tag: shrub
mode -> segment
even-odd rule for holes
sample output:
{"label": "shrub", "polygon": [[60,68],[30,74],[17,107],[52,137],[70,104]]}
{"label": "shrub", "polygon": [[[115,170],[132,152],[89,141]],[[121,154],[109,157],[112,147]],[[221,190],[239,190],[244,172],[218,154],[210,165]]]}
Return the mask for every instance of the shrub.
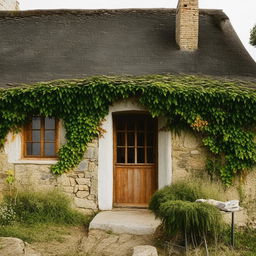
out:
{"label": "shrub", "polygon": [[153,195],[149,204],[149,208],[155,213],[156,217],[161,218],[163,229],[169,237],[173,237],[180,235],[185,238],[187,242],[189,241],[194,244],[200,244],[203,240],[205,243],[207,239],[217,238],[217,234],[220,234],[223,226],[222,216],[219,210],[213,206],[205,203],[198,203],[194,201],[200,198],[208,198],[219,199],[216,192],[211,185],[209,192],[205,186],[206,185],[195,181],[193,182],[188,182],[183,181],[167,186],[157,192]]}
{"label": "shrub", "polygon": [[20,192],[16,195],[6,195],[4,198],[4,204],[9,206],[15,214],[17,222],[28,223],[45,223],[68,224],[84,224],[88,223],[88,216],[78,212],[71,208],[71,203],[69,199],[65,195],[58,191],[54,190],[49,192],[42,192],[26,191]]}
{"label": "shrub", "polygon": [[174,201],[168,201],[160,205],[159,216],[162,221],[164,229],[168,235],[175,236],[180,233],[184,234],[188,240],[193,241],[193,243],[200,244],[201,240],[205,238],[216,238],[219,233],[221,233],[223,225],[222,218],[221,214],[219,210],[213,206],[205,203],[192,202],[178,200]]}
{"label": "shrub", "polygon": [[153,211],[157,217],[159,214],[160,205],[170,200],[179,200],[193,202],[198,199],[201,198],[206,198],[219,199],[215,197],[217,197],[217,193],[212,192],[212,190],[210,194],[203,186],[203,185],[196,182],[189,182],[181,181],[176,183],[169,186],[167,186],[160,190],[155,193],[154,194],[151,199],[149,205],[149,209]]}

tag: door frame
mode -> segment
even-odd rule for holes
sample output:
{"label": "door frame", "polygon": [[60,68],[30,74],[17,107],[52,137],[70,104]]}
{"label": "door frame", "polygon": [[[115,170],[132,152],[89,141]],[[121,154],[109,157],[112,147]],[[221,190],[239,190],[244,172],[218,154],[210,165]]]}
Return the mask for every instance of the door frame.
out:
{"label": "door frame", "polygon": [[[113,139],[113,113],[130,111],[137,112],[148,112],[145,108],[139,105],[137,101],[131,99],[129,100],[124,100],[116,103],[110,106],[108,115],[105,118],[103,122],[101,127],[106,131],[99,139],[98,164],[98,204],[100,210],[111,210],[113,207]],[[171,132],[166,130],[162,129],[165,124],[165,118],[159,116],[158,121],[158,135],[157,133],[158,141],[158,189],[159,189],[167,185],[171,184],[172,180],[172,157],[171,136]]]}

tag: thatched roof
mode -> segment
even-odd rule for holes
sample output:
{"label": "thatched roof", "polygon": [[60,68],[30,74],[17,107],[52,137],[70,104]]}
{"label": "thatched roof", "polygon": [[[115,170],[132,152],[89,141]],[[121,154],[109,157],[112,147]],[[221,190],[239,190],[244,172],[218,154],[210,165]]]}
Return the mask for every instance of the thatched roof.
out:
{"label": "thatched roof", "polygon": [[175,9],[125,9],[121,10],[46,10],[11,12],[1,11],[0,16],[0,86],[5,88],[9,84],[31,83],[56,79],[69,79],[86,77],[94,75],[139,75],[162,74],[199,74],[256,80],[256,64],[247,52],[234,31],[227,16],[220,10],[200,10],[200,23],[199,50],[192,52],[184,52],[179,50],[175,41]]}

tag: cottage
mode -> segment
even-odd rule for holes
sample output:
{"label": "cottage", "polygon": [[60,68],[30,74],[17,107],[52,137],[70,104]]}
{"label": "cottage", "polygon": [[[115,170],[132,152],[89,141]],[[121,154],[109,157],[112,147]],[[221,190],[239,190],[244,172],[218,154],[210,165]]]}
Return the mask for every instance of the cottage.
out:
{"label": "cottage", "polygon": [[[102,79],[102,83],[120,85],[134,86],[148,84],[162,82],[177,84],[184,79],[183,83],[194,88],[197,78],[208,76],[227,87],[230,80],[240,81],[241,87],[251,90],[256,83],[256,64],[247,52],[233,29],[227,16],[220,10],[198,10],[198,0],[180,0],[176,9],[81,10],[46,10],[11,12],[0,11],[0,83],[3,100],[1,119],[2,123],[13,121],[15,125],[8,125],[9,132],[0,155],[0,189],[5,190],[5,174],[7,170],[14,170],[16,186],[38,189],[49,189],[59,187],[73,198],[75,206],[85,210],[107,210],[117,206],[146,207],[151,196],[156,190],[180,178],[189,177],[189,172],[205,170],[206,150],[199,137],[190,132],[182,132],[179,136],[164,128],[168,119],[162,115],[164,106],[157,116],[156,109],[147,104],[141,104],[136,93],[131,93],[131,97],[117,98],[107,109],[103,108],[104,118],[95,112],[93,116],[90,109],[100,109],[102,105],[97,106],[95,99],[82,97],[82,88],[101,83],[100,76],[111,76]],[[92,120],[101,121],[101,135],[88,142],[86,137],[94,135],[88,127],[95,127]],[[76,101],[89,112],[77,116],[72,114],[75,107],[72,103]],[[92,118],[71,131],[71,124],[90,114]],[[67,91],[58,92],[64,87],[77,92],[68,105],[66,100]],[[6,108],[8,102],[4,97],[12,100],[12,92],[16,92],[14,101]],[[57,165],[54,173],[66,172],[61,175],[55,176],[50,169]],[[101,97],[105,90],[102,86],[102,94],[98,91],[96,97]],[[92,80],[74,80],[97,76]],[[17,126],[22,127],[18,132],[12,132]],[[32,88],[23,84],[38,84]],[[52,109],[42,108],[49,103]],[[80,136],[84,142],[75,142]],[[2,125],[2,135],[7,127]],[[59,80],[48,84],[43,82]],[[109,102],[107,96],[103,102]],[[65,106],[60,106],[61,102],[65,102]],[[50,96],[56,94],[55,100]],[[34,105],[28,99],[33,99]],[[59,115],[55,116],[57,108]]]}

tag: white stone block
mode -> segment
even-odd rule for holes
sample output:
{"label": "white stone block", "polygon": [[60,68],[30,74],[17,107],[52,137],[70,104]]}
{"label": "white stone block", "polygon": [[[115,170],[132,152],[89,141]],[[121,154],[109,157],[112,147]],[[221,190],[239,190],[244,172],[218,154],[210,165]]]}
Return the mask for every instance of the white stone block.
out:
{"label": "white stone block", "polygon": [[158,254],[156,248],[152,246],[146,245],[141,245],[143,246],[138,246],[134,247],[133,256],[158,256]]}

